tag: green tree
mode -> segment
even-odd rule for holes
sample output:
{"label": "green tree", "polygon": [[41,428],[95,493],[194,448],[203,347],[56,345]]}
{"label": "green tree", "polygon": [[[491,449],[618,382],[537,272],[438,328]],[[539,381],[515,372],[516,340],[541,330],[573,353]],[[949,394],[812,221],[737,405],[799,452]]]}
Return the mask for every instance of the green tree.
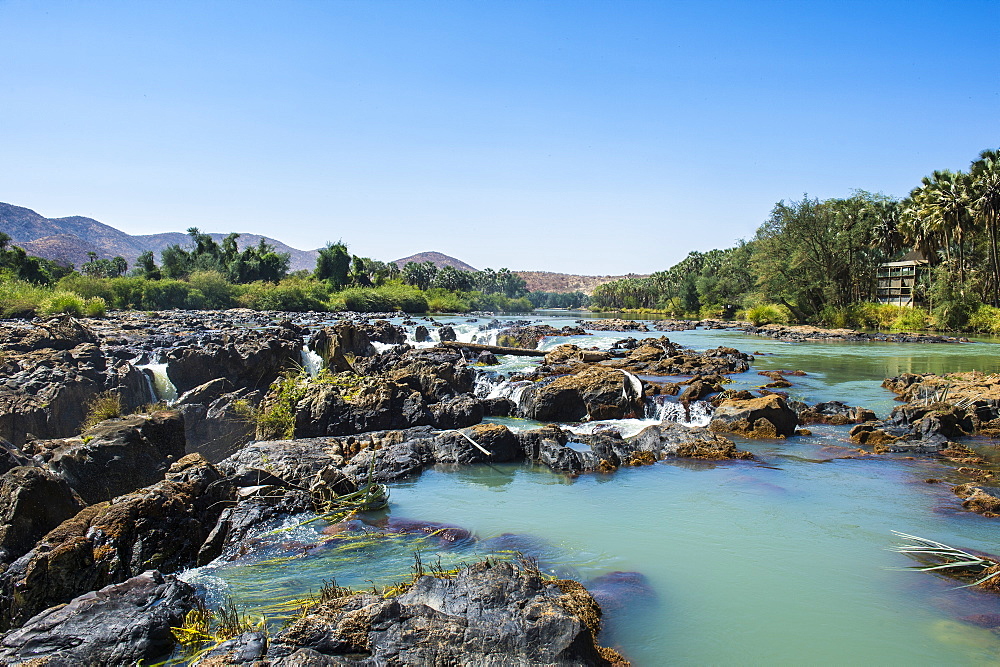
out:
{"label": "green tree", "polygon": [[348,278],[351,267],[351,257],[346,246],[341,240],[335,244],[328,242],[326,246],[319,250],[316,267],[313,274],[318,280],[326,281],[333,290],[341,290],[348,285]]}

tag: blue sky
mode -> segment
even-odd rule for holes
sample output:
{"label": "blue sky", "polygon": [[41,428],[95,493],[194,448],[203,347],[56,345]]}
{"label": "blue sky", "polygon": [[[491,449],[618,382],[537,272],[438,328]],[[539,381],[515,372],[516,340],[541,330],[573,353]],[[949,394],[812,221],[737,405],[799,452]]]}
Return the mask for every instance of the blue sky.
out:
{"label": "blue sky", "polygon": [[965,169],[981,149],[1000,147],[1000,1],[980,2],[526,2],[315,1],[311,2],[0,2],[0,201],[29,207],[48,217],[86,215],[134,234],[186,230],[259,232],[305,249],[343,238],[355,253],[386,260],[435,249],[475,265],[599,275],[664,270],[692,250],[707,250],[750,237],[778,199],[848,196],[856,188],[902,196],[935,168]]}

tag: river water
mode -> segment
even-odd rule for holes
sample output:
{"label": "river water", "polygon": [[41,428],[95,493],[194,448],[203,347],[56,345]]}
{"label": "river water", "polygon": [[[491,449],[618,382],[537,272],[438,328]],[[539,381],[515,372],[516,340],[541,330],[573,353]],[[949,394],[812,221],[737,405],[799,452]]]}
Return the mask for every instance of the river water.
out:
{"label": "river water", "polygon": [[[780,441],[735,441],[759,460],[716,463],[671,462],[572,479],[537,466],[506,464],[428,470],[417,478],[392,485],[390,510],[353,523],[338,535],[325,535],[323,522],[263,526],[261,541],[245,558],[216,563],[187,575],[216,595],[224,592],[275,620],[288,610],[279,603],[315,593],[326,579],[361,588],[407,579],[417,550],[424,561],[444,568],[488,554],[520,551],[538,559],[543,571],[579,579],[613,595],[602,598],[606,612],[603,642],[617,647],[637,665],[684,664],[1000,664],[1000,637],[968,620],[975,614],[1000,614],[1000,597],[956,587],[953,581],[905,569],[915,563],[888,549],[899,542],[892,529],[958,546],[997,553],[997,521],[962,511],[949,482],[958,482],[950,468],[932,461],[890,455],[853,458],[846,427],[817,426],[812,435]],[[600,333],[587,337],[545,339],[543,348],[567,342],[606,348],[622,337],[664,336],[699,351],[724,344],[758,356],[750,373],[734,376],[733,388],[754,388],[768,381],[757,370],[802,369],[808,375],[791,378],[790,397],[811,402],[836,399],[887,414],[895,403],[880,381],[903,372],[1000,371],[1000,347],[994,344],[785,343],[721,330],[662,333]],[[477,539],[455,541],[395,531],[386,520],[448,523],[469,530]],[[455,324],[461,340],[485,339],[465,318],[442,318]],[[500,370],[515,370],[536,362],[506,358]],[[499,420],[514,428],[531,428],[532,422]],[[553,316],[543,321],[560,327],[573,321]],[[607,588],[607,581],[628,580],[625,588]],[[991,443],[976,444],[993,459]]]}

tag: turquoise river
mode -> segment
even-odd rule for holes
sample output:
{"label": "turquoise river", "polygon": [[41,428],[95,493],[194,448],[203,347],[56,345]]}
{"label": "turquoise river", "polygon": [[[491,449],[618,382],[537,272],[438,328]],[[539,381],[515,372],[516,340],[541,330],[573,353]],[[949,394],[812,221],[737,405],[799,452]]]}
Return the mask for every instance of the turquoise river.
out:
{"label": "turquoise river", "polygon": [[[759,460],[718,463],[672,461],[572,479],[537,466],[506,464],[427,470],[420,476],[391,486],[391,507],[337,535],[324,535],[322,521],[299,525],[301,518],[261,528],[260,540],[240,559],[219,561],[185,575],[215,598],[225,593],[280,625],[284,602],[316,592],[326,579],[361,589],[408,579],[415,550],[426,563],[448,567],[493,553],[520,551],[537,559],[544,572],[576,578],[606,593],[603,643],[615,646],[637,665],[686,664],[938,664],[961,665],[1000,664],[1000,636],[968,620],[975,615],[1000,614],[1000,597],[957,587],[954,581],[907,569],[915,563],[891,550],[895,530],[996,554],[999,521],[964,512],[950,488],[959,481],[950,467],[932,460],[893,455],[842,458],[852,453],[845,427],[819,426],[809,435],[774,441],[737,441]],[[792,378],[791,398],[812,402],[836,399],[887,415],[895,403],[880,381],[904,372],[1000,371],[1000,348],[996,344],[786,343],[736,332],[698,330],[663,334],[597,332],[592,336],[544,339],[545,349],[566,342],[605,348],[624,337],[664,336],[698,351],[725,344],[756,355],[751,372],[733,377],[733,388],[755,388],[768,381],[756,373],[764,369],[802,369],[808,375]],[[465,528],[476,538],[456,541],[381,530],[388,518],[442,523]],[[465,318],[443,318],[456,326],[461,341],[489,339]],[[533,365],[534,359],[506,357],[499,371],[508,372]],[[532,318],[559,327],[581,316],[550,315]],[[531,428],[536,424],[515,419],[495,419],[513,428]],[[996,459],[992,443],[972,442],[987,458]],[[626,432],[634,432],[641,423],[616,422]]]}

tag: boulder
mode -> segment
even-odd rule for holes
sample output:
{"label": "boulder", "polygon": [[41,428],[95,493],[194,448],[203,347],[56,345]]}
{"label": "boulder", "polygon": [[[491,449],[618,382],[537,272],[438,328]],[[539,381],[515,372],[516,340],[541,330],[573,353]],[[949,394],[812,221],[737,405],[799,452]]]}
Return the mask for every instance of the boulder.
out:
{"label": "boulder", "polygon": [[426,326],[422,325],[418,325],[415,329],[414,333],[415,341],[419,343],[422,342],[426,342],[431,340],[430,334]]}
{"label": "boulder", "polygon": [[789,401],[788,404],[797,414],[801,425],[815,424],[831,424],[835,425],[858,424],[875,420],[876,416],[874,412],[866,408],[849,406],[839,401],[820,402],[812,406],[796,401]]}
{"label": "boulder", "polygon": [[451,325],[443,325],[438,328],[438,332],[439,340],[443,342],[448,341],[456,341],[457,337],[456,333]]}
{"label": "boulder", "polygon": [[47,462],[49,468],[68,482],[84,501],[90,504],[113,498],[161,480],[171,464],[185,455],[184,419],[177,411],[161,411],[146,415],[135,415],[103,422],[84,432],[81,439],[56,449]]}
{"label": "boulder", "polygon": [[76,515],[83,508],[83,503],[66,482],[43,468],[22,466],[7,471],[0,479],[0,564],[9,564],[27,552],[46,534],[64,521]]}
{"label": "boulder", "polygon": [[167,364],[167,375],[180,394],[218,378],[226,378],[234,388],[265,389],[285,369],[299,362],[303,343],[301,329],[285,321],[280,326],[262,330],[252,329],[240,329],[219,339],[208,339],[192,345],[170,348],[164,356]]}
{"label": "boulder", "polygon": [[522,395],[520,408],[524,417],[541,421],[568,421],[616,419],[641,416],[645,410],[641,381],[628,373],[598,366],[589,366],[572,375],[561,376],[552,380],[535,383],[526,388]]}
{"label": "boulder", "polygon": [[779,395],[767,395],[762,397],[747,399],[730,399],[722,401],[716,408],[709,427],[712,431],[736,433],[751,438],[774,438],[794,435],[798,420],[797,414],[785,402]]}
{"label": "boulder", "polygon": [[387,599],[366,592],[325,602],[275,637],[267,653],[272,665],[345,664],[346,659],[358,665],[399,664],[471,664],[498,667],[502,665],[604,665],[625,661],[615,651],[596,646],[595,638],[600,631],[600,607],[579,583],[565,580],[545,581],[536,569],[517,566],[508,562],[479,562],[450,577],[420,576],[406,593]]}
{"label": "boulder", "polygon": [[67,604],[50,608],[29,619],[22,627],[7,634],[0,642],[0,661],[4,664],[71,665],[127,665],[160,663],[170,656],[176,642],[170,628],[182,625],[185,614],[197,605],[194,587],[171,576],[164,576],[155,570],[142,573],[123,582],[80,595]]}
{"label": "boulder", "polygon": [[243,406],[257,406],[265,394],[259,390],[242,389],[235,392],[223,394],[208,404],[185,404],[178,407],[184,416],[186,447],[186,453],[199,453],[212,463],[216,463],[228,457],[252,439],[255,432],[255,426]]}

